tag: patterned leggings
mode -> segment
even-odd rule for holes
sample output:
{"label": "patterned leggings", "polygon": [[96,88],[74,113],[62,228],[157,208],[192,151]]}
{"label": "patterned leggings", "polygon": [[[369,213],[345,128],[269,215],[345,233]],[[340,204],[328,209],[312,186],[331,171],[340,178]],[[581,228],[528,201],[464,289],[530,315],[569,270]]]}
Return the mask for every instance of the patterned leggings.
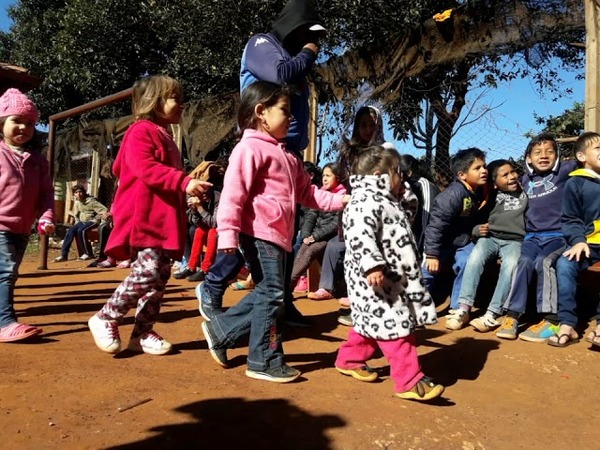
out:
{"label": "patterned leggings", "polygon": [[327,245],[328,241],[318,241],[320,242],[315,242],[309,245],[303,243],[295,257],[293,266],[290,285],[293,290],[301,276],[304,275],[310,266],[313,260],[317,259],[322,259]]}
{"label": "patterned leggings", "polygon": [[138,250],[136,259],[131,265],[131,272],[119,286],[101,310],[99,316],[106,320],[121,320],[129,310],[137,305],[133,335],[135,337],[152,330],[154,324],[159,313],[167,282],[171,274],[170,259],[169,254],[162,249],[152,248]]}

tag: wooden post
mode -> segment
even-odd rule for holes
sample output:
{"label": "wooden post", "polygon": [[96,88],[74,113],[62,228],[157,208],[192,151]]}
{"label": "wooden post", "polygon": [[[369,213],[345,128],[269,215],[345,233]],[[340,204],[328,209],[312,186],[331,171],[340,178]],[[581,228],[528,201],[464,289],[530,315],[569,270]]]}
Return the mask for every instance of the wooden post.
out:
{"label": "wooden post", "polygon": [[600,132],[600,84],[598,81],[599,59],[600,45],[599,41],[600,35],[600,29],[598,20],[600,16],[600,7],[595,0],[584,0],[585,8],[586,32],[586,59],[585,88],[585,130]]}

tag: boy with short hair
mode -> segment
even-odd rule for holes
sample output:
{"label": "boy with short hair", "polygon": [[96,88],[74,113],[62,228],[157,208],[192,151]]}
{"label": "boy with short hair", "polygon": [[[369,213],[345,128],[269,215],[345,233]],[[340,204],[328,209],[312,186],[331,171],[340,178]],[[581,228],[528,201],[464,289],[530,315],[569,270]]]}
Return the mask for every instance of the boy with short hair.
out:
{"label": "boy with short hair", "polygon": [[[528,208],[526,212],[526,234],[521,247],[521,252],[514,275],[510,293],[506,304],[507,316],[496,336],[505,339],[520,339],[532,342],[545,342],[556,330],[558,321],[556,316],[557,306],[557,298],[555,262],[566,248],[566,244],[561,227],[561,211],[564,189],[569,174],[576,166],[575,161],[561,161],[556,141],[551,134],[542,133],[530,141],[525,152],[526,172],[521,183],[529,198]],[[535,271],[537,275],[537,312],[543,316],[542,320],[518,335],[518,319],[526,310],[529,287]]]}
{"label": "boy with short hair", "polygon": [[500,159],[490,163],[487,168],[495,190],[490,201],[493,207],[486,224],[476,226],[473,230],[473,236],[477,238],[475,246],[468,259],[465,269],[459,297],[459,311],[447,317],[445,328],[456,330],[463,328],[468,322],[471,309],[474,303],[477,290],[485,265],[490,261],[501,258],[501,267],[495,291],[485,314],[469,323],[480,332],[487,332],[500,325],[496,320],[502,313],[502,309],[510,290],[513,273],[520,255],[521,243],[525,234],[524,214],[529,200],[520,185],[515,165],[508,160]]}
{"label": "boy with short hair", "polygon": [[464,270],[468,257],[474,245],[471,240],[471,233],[475,225],[482,223],[486,212],[481,210],[487,203],[487,171],[484,152],[477,148],[470,148],[457,152],[452,161],[452,169],[457,178],[446,189],[435,198],[430,215],[430,219],[425,231],[425,241],[424,245],[425,261],[423,273],[426,286],[430,289],[442,265],[451,264],[456,277],[454,281],[451,299],[451,311],[458,308],[458,298]]}
{"label": "boy with short hair", "polygon": [[[600,134],[593,132],[585,132],[576,141],[576,156],[581,168],[570,173],[570,179],[566,182],[562,210],[562,229],[569,248],[558,261],[556,269],[558,284],[558,317],[560,324],[556,334],[549,338],[548,344],[557,347],[565,347],[579,340],[575,328],[577,324],[577,306],[576,299],[577,279],[580,272],[600,260]],[[600,303],[597,308],[596,327],[586,338],[595,348],[600,349]]]}

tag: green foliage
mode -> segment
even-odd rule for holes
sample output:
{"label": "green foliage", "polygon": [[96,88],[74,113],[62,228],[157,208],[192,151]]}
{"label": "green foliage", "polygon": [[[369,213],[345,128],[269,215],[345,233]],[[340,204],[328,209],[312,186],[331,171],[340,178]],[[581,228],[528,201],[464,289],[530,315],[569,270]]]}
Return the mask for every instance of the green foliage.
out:
{"label": "green foliage", "polygon": [[560,138],[580,136],[584,129],[584,121],[585,107],[583,103],[575,102],[572,108],[566,110],[561,114],[557,116],[542,117],[534,113],[534,117],[537,124],[543,127],[542,132],[549,132]]}

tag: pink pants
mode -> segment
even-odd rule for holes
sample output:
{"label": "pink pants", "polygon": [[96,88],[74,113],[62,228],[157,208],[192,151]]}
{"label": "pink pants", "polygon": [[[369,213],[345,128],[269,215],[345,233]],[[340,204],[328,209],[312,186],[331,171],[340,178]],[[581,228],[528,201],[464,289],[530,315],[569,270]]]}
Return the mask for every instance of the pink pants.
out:
{"label": "pink pants", "polygon": [[344,369],[350,369],[362,367],[372,358],[377,348],[380,348],[390,365],[390,375],[395,384],[395,392],[404,392],[410,390],[424,375],[421,371],[416,348],[414,334],[406,337],[388,341],[377,340],[360,335],[351,328],[346,342],[340,347],[336,361],[335,366]]}

